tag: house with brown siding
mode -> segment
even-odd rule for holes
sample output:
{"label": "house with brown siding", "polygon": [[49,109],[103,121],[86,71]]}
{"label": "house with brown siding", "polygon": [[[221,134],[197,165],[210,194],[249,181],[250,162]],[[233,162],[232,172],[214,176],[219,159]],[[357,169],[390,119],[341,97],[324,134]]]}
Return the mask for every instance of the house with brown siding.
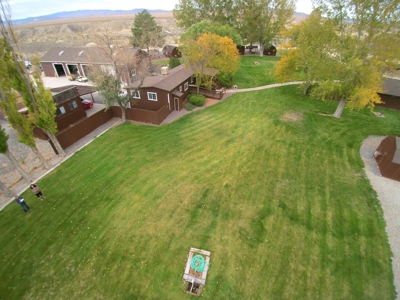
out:
{"label": "house with brown siding", "polygon": [[72,87],[59,93],[54,94],[53,98],[57,108],[56,111],[56,116],[55,120],[57,124],[58,130],[59,132],[66,128],[80,120],[86,117],[86,113],[82,104],[80,97],[76,88]]}
{"label": "house with brown siding", "polygon": [[[130,91],[136,103],[132,103],[131,107],[146,110],[157,111],[166,106],[170,112],[175,110],[180,111],[183,107],[183,103],[190,91],[189,86],[190,84],[194,83],[193,72],[190,68],[186,68],[183,64],[167,72],[167,74],[147,77],[144,81],[138,92],[135,92],[127,87]],[[135,88],[135,81],[130,88]]]}

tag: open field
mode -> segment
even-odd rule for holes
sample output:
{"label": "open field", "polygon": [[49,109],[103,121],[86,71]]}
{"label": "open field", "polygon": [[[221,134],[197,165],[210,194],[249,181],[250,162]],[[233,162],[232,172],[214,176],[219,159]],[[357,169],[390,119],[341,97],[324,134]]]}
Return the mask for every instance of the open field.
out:
{"label": "open field", "polygon": [[0,298],[13,299],[111,299],[188,299],[192,297],[184,293],[183,272],[190,246],[211,251],[211,266],[202,296],[206,299],[394,299],[394,291],[389,249],[380,204],[364,173],[359,151],[362,140],[370,135],[400,134],[399,111],[385,111],[386,119],[376,118],[370,111],[351,112],[345,110],[341,120],[321,115],[333,113],[337,103],[308,100],[294,85],[262,91],[236,94],[216,105],[188,115],[168,125],[157,127],[126,124],[111,130],[77,153],[38,183],[48,198],[42,203],[29,191],[23,195],[33,210],[25,216],[17,204],[11,204],[0,213],[1,237]]}
{"label": "open field", "polygon": [[[40,26],[50,26],[68,24],[80,23],[85,22],[106,22],[120,20],[126,20],[133,21],[135,17],[135,14],[125,14],[121,15],[115,14],[116,15],[98,16],[93,16],[82,18],[66,18],[58,20],[45,21],[28,23],[29,24],[24,24],[16,25],[15,28],[19,30],[20,29],[24,29]],[[162,19],[174,19],[173,15],[171,10],[171,12],[167,12],[151,13],[155,20]]]}

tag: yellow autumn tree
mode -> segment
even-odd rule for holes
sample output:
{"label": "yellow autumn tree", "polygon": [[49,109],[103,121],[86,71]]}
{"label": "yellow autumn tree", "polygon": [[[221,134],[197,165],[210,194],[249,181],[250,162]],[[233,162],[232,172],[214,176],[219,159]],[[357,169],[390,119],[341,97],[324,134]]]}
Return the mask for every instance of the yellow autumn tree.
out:
{"label": "yellow autumn tree", "polygon": [[214,76],[219,72],[233,75],[238,71],[239,67],[240,57],[236,46],[231,38],[227,37],[222,37],[218,35],[210,33],[204,33],[196,40],[186,40],[184,45],[180,47],[181,51],[185,58],[185,64],[192,69],[195,75],[196,79],[197,93],[201,85],[211,89]]}

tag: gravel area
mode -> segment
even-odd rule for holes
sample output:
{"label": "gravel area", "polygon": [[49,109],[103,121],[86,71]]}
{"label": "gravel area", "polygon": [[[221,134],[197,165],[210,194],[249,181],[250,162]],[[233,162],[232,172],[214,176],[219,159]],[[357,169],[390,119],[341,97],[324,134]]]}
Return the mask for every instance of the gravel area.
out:
{"label": "gravel area", "polygon": [[386,223],[386,231],[388,235],[389,243],[393,254],[392,261],[392,265],[394,276],[394,282],[397,295],[396,299],[400,300],[400,182],[383,177],[381,175],[378,167],[373,156],[374,151],[385,137],[371,136],[363,141],[363,143],[360,149],[360,153],[365,165],[365,170],[366,174],[369,179],[372,186],[376,192],[381,203]]}

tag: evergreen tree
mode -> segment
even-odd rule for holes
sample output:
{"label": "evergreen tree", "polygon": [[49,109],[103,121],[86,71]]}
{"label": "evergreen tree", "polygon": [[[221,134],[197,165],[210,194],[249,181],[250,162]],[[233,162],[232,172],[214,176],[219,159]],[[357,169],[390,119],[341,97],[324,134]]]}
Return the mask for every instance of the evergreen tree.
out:
{"label": "evergreen tree", "polygon": [[162,32],[162,27],[157,25],[153,16],[146,10],[141,11],[143,12],[138,13],[135,17],[133,24],[132,33],[132,43],[134,47],[138,47],[143,49],[147,49],[149,55],[151,50],[149,49],[162,46],[164,42],[164,36]]}

